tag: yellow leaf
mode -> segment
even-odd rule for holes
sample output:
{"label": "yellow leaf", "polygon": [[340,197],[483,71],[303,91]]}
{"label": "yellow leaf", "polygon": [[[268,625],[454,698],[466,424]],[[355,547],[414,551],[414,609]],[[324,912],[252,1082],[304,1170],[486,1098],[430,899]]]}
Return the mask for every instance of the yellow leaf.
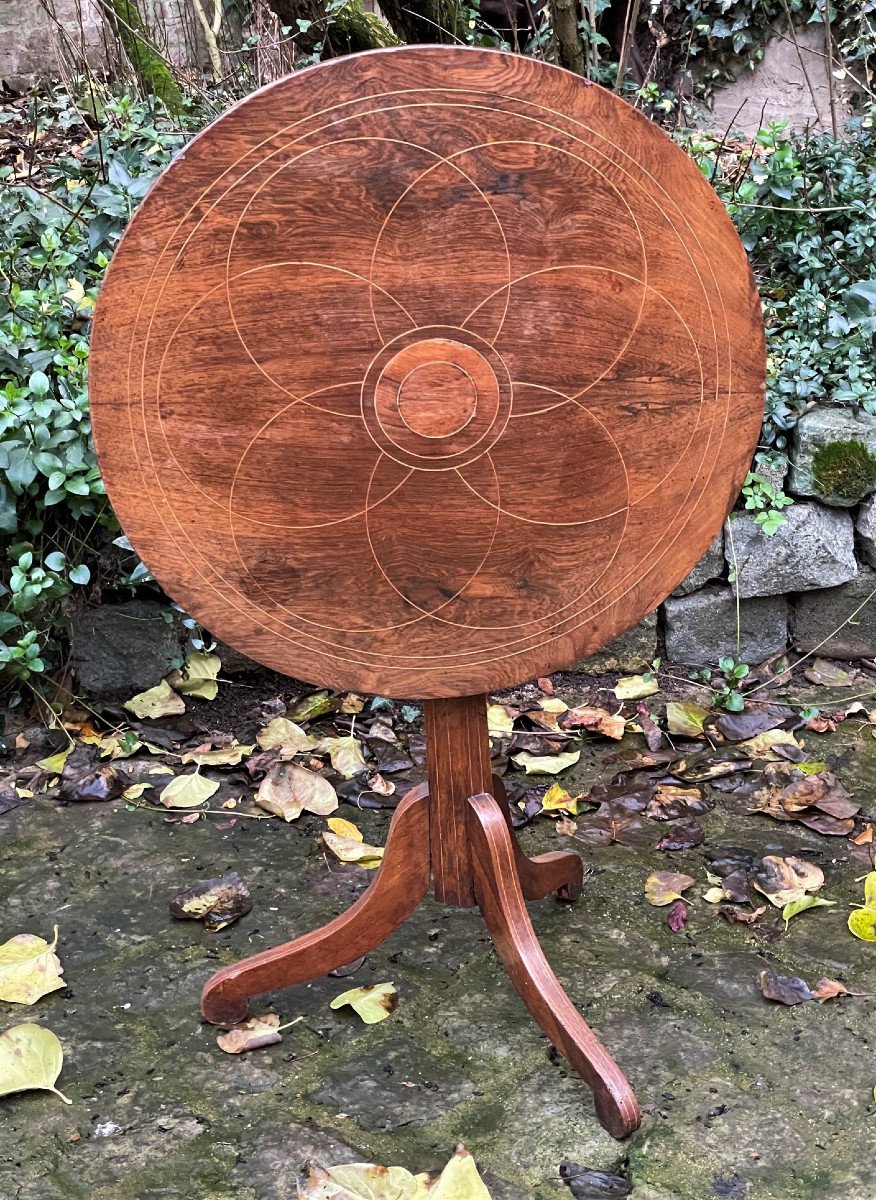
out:
{"label": "yellow leaf", "polygon": [[664,906],[674,901],[683,898],[681,894],[696,882],[693,878],[685,874],[665,871],[651,873],[647,878],[645,884],[645,896],[649,903],[655,906]]}
{"label": "yellow leaf", "polygon": [[667,730],[671,736],[700,737],[703,732],[703,723],[708,714],[708,710],[694,703],[667,702],[666,708]]}
{"label": "yellow leaf", "polygon": [[364,840],[361,832],[355,824],[343,818],[330,817],[327,821],[327,825],[332,832],[337,835],[361,842]]}
{"label": "yellow leaf", "polygon": [[872,871],[864,878],[864,889],[865,907],[872,908],[876,908],[876,871]]}
{"label": "yellow leaf", "polygon": [[504,705],[496,703],[487,705],[488,732],[491,736],[509,736],[513,731],[513,719]]}
{"label": "yellow leaf", "polygon": [[37,1024],[28,1023],[13,1027],[0,1035],[0,1096],[27,1090],[48,1090],[59,1096],[67,1104],[73,1103],[54,1086],[63,1066],[63,1052],[60,1042],[53,1032]]}
{"label": "yellow leaf", "polygon": [[123,799],[131,801],[138,799],[142,796],[145,790],[154,786],[147,782],[140,782],[131,785],[123,791],[122,795]]}
{"label": "yellow leaf", "polygon": [[460,1145],[429,1193],[429,1200],[491,1200],[489,1191],[478,1173],[474,1160],[464,1146]]}
{"label": "yellow leaf", "polygon": [[723,888],[715,886],[710,888],[703,894],[703,898],[710,904],[715,904],[720,903],[727,898],[727,894]]}
{"label": "yellow leaf", "polygon": [[638,676],[621,677],[613,690],[616,697],[621,700],[638,699],[654,694],[660,689],[655,676],[638,675]]}
{"label": "yellow leaf", "polygon": [[525,751],[513,756],[513,762],[525,770],[526,774],[557,774],[578,762],[580,755],[580,749],[549,756],[540,756]]}
{"label": "yellow leaf", "polygon": [[431,1194],[428,1189],[428,1176],[424,1174],[415,1176],[400,1166],[385,1167],[372,1164],[353,1164],[338,1166],[327,1169],[312,1160],[307,1164],[308,1174],[304,1187],[299,1191],[299,1200],[427,1200]]}
{"label": "yellow leaf", "polygon": [[273,764],[262,781],[255,797],[255,803],[274,815],[280,816],[287,822],[294,820],[305,810],[318,815],[327,816],[337,809],[339,801],[334,788],[330,782],[321,776],[289,761],[282,760]]}
{"label": "yellow leaf", "polygon": [[169,808],[194,808],[199,806],[209,799],[219,788],[219,784],[196,773],[177,776],[163,789],[159,796],[160,802]]}
{"label": "yellow leaf", "polygon": [[369,986],[354,988],[343,993],[330,1002],[330,1008],[335,1010],[346,1005],[352,1007],[366,1024],[375,1024],[387,1018],[395,1009],[397,1002],[397,991],[393,983],[389,982]]}
{"label": "yellow leaf", "polygon": [[262,749],[268,749],[279,748],[283,756],[291,756],[297,753],[312,750],[316,745],[316,740],[309,735],[298,725],[284,717],[276,717],[257,734],[257,742]]}
{"label": "yellow leaf", "polygon": [[847,924],[851,933],[858,938],[867,942],[876,942],[876,908],[863,908],[854,910],[850,915]]}
{"label": "yellow leaf", "polygon": [[185,704],[182,698],[173,691],[166,680],[162,680],[157,686],[136,695],[124,703],[124,707],[140,719],[155,718],[171,715],[179,715],[185,712]]}
{"label": "yellow leaf", "polygon": [[186,658],[183,673],[174,672],[171,682],[175,690],[183,694],[210,700],[215,699],[218,692],[217,676],[222,664],[218,655],[201,651],[190,651]]}
{"label": "yellow leaf", "polygon": [[328,751],[332,767],[345,778],[349,779],[367,769],[359,741],[353,735],[335,738],[322,738],[317,746],[317,751],[323,753]]}
{"label": "yellow leaf", "polygon": [[558,783],[553,783],[542,798],[542,810],[547,812],[560,811],[577,815],[578,809],[578,800],[572,798],[568,792]]}
{"label": "yellow leaf", "polygon": [[551,696],[540,699],[538,703],[541,710],[548,713],[561,714],[568,711],[568,706],[561,698],[554,696]]}
{"label": "yellow leaf", "polygon": [[769,754],[772,748],[777,745],[791,745],[799,747],[799,743],[790,731],[781,729],[773,729],[761,733],[752,738],[737,744],[738,748],[748,757],[763,757]]}
{"label": "yellow leaf", "polygon": [[339,835],[333,832],[326,831],[321,835],[325,843],[342,862],[350,863],[354,862],[367,869],[373,869],[380,865],[384,852],[383,847],[375,847],[361,841],[361,834],[356,838]]}
{"label": "yellow leaf", "polygon": [[66,760],[73,748],[72,742],[67,748],[48,757],[38,760],[37,765],[44,770],[56,774],[60,774],[64,767]]}
{"label": "yellow leaf", "polygon": [[0,946],[0,1000],[13,1003],[33,1004],[46,994],[67,986],[60,977],[63,971],[60,961],[55,953],[58,940],[58,927],[54,926],[54,941],[50,944],[43,939],[33,934],[19,934]]}

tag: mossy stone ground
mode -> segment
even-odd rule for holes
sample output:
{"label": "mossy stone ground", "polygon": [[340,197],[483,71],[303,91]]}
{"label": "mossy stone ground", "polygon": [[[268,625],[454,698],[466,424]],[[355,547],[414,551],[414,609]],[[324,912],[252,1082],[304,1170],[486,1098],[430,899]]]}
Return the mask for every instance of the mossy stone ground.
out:
{"label": "mossy stone ground", "polygon": [[[774,943],[744,925],[726,925],[695,889],[688,927],[676,935],[643,899],[643,880],[650,869],[683,869],[705,883],[703,855],[612,847],[584,851],[590,869],[582,898],[572,907],[550,900],[530,906],[541,941],[569,992],[627,1072],[647,1113],[641,1131],[625,1143],[615,1143],[597,1125],[588,1091],[529,1020],[491,948],[478,912],[443,909],[430,900],[349,979],[330,978],[265,999],[285,1020],[304,1015],[279,1045],[238,1057],[225,1056],[196,1012],[200,987],[216,967],[318,926],[349,903],[367,882],[365,871],[327,863],[318,845],[322,821],[305,816],[295,825],[239,820],[233,829],[217,829],[221,817],[186,826],[116,804],[60,808],[46,796],[2,816],[2,940],[21,930],[49,936],[57,922],[68,987],[29,1008],[0,1004],[1,1027],[36,1019],[59,1035],[67,1056],[59,1086],[75,1101],[69,1108],[47,1093],[20,1094],[0,1101],[0,1197],[9,1200],[291,1200],[303,1161],[312,1154],[327,1163],[367,1160],[437,1170],[462,1140],[476,1156],[496,1200],[568,1200],[557,1173],[561,1159],[629,1173],[636,1200],[874,1200],[876,1185],[872,1163],[876,947],[855,940],[845,928],[849,902],[859,900],[866,861],[849,843],[748,813],[749,803],[724,794],[704,819],[708,843],[807,855],[822,863],[836,908],[806,912]],[[240,923],[216,935],[169,918],[168,901],[185,885],[235,869],[251,884],[256,906]],[[835,735],[811,739],[867,810],[876,778],[876,742],[847,723]],[[786,1008],[764,1001],[756,984],[763,965],[808,979],[837,978],[865,996]],[[395,981],[401,998],[393,1017],[372,1028],[327,1005],[349,985]],[[609,776],[617,746],[593,742],[567,787]],[[568,844],[545,819],[521,834],[530,852]],[[365,812],[355,816],[369,840],[383,840],[390,814]],[[118,1132],[97,1136],[111,1122]]]}

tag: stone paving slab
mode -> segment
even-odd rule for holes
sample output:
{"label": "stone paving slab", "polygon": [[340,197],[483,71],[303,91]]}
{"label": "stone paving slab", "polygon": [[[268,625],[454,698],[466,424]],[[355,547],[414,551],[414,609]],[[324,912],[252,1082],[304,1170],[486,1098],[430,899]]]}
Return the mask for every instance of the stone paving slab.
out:
{"label": "stone paving slab", "polygon": [[[185,827],[116,805],[59,806],[44,796],[0,817],[0,941],[22,930],[49,936],[57,922],[68,987],[30,1008],[0,1004],[0,1028],[34,1019],[59,1034],[66,1056],[60,1085],[74,1102],[69,1108],[49,1094],[23,1094],[0,1101],[0,1198],[16,1200],[291,1200],[304,1159],[399,1163],[413,1170],[437,1170],[461,1140],[474,1152],[497,1200],[569,1200],[557,1170],[562,1159],[630,1174],[636,1200],[874,1200],[872,1159],[876,953],[847,933],[845,918],[867,868],[845,842],[747,813],[745,804],[723,795],[703,819],[709,843],[817,855],[829,878],[824,892],[841,903],[797,918],[783,939],[769,944],[745,926],[727,926],[696,894],[687,928],[675,935],[642,897],[647,871],[672,867],[705,880],[700,851],[665,854],[616,846],[584,851],[590,867],[582,898],[572,907],[549,900],[530,906],[537,932],[568,991],[627,1072],[647,1112],[641,1131],[625,1143],[614,1142],[596,1123],[589,1093],[528,1018],[493,952],[477,912],[443,909],[430,900],[349,979],[328,978],[265,999],[285,1020],[304,1015],[278,1045],[238,1057],[225,1056],[196,1012],[200,986],[217,967],[319,925],[348,905],[371,878],[358,867],[329,866],[318,845],[322,821],[306,816],[294,825],[241,820],[229,831],[205,821]],[[184,885],[235,869],[248,881],[256,901],[252,913],[218,935],[168,917],[168,901]],[[867,996],[787,1009],[765,1002],[757,988],[758,972],[767,964],[782,973],[837,977]],[[370,1028],[328,1002],[347,987],[392,979],[400,991],[392,1018]],[[876,777],[869,745],[841,732],[817,747],[838,761],[843,782],[866,804]],[[530,853],[571,844],[543,820],[520,835]],[[584,755],[569,788],[611,773],[606,747]],[[356,813],[367,840],[384,841],[389,813]],[[109,1121],[121,1128],[110,1137],[96,1136]]]}

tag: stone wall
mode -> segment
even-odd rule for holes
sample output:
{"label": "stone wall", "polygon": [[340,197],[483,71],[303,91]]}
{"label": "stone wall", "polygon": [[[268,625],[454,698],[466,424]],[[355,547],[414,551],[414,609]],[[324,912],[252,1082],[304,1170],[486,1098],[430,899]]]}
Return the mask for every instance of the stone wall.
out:
{"label": "stone wall", "polygon": [[795,431],[788,477],[783,486],[796,502],[784,510],[785,524],[773,535],[766,535],[750,513],[734,513],[701,561],[659,610],[597,655],[578,664],[577,669],[593,674],[614,669],[638,671],[659,654],[674,662],[696,665],[715,664],[721,656],[735,656],[738,594],[742,661],[754,664],[790,648],[842,659],[876,658],[876,417],[835,407],[819,407],[802,416]]}

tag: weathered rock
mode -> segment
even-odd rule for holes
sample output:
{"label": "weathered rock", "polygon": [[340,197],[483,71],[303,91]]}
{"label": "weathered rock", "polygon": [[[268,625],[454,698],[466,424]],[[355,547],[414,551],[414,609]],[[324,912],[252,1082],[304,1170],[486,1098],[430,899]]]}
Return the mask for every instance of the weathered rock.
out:
{"label": "weathered rock", "polygon": [[678,586],[672,594],[677,597],[687,595],[703,586],[710,581],[721,576],[725,567],[723,535],[723,529],[716,536],[699,562]]}
{"label": "weathered rock", "polygon": [[752,515],[745,513],[732,517],[732,544],[729,532],[725,537],[725,553],[732,569],[734,549],[738,578],[737,587],[741,597],[769,596],[839,585],[854,578],[858,570],[854,552],[854,529],[851,517],[846,513],[811,503],[799,503],[784,509],[786,523],[773,534],[765,534]]}
{"label": "weathered rock", "polygon": [[876,566],[876,496],[864,503],[859,511],[856,522],[856,529],[860,550],[867,563],[872,566]]}
{"label": "weathered rock", "polygon": [[805,593],[797,599],[793,617],[793,643],[799,650],[808,651],[819,645],[819,654],[840,659],[873,658],[876,654],[876,596],[870,597],[876,590],[876,571],[862,565],[857,578],[838,587]]}
{"label": "weathered rock", "polygon": [[597,675],[616,671],[627,672],[639,670],[650,664],[656,656],[658,651],[657,614],[656,610],[615,639],[601,650],[574,663],[568,670],[591,675]]}
{"label": "weathered rock", "polygon": [[800,418],[795,429],[788,488],[797,495],[814,496],[831,506],[851,507],[876,490],[876,417],[863,412],[856,414],[847,409],[826,406],[813,409]]}
{"label": "weathered rock", "polygon": [[79,687],[85,694],[109,698],[128,697],[156,685],[173,666],[181,662],[181,633],[176,621],[167,619],[171,611],[167,605],[151,599],[134,599],[121,604],[79,609],[71,616],[71,651]]}
{"label": "weathered rock", "polygon": [[[664,603],[666,650],[667,658],[671,661],[696,665],[713,664],[722,656],[736,656],[736,600],[731,586],[708,586],[685,597],[671,597]],[[768,597],[740,601],[741,642],[739,652],[743,662],[758,663],[786,648],[788,632],[788,605],[785,597]]]}

